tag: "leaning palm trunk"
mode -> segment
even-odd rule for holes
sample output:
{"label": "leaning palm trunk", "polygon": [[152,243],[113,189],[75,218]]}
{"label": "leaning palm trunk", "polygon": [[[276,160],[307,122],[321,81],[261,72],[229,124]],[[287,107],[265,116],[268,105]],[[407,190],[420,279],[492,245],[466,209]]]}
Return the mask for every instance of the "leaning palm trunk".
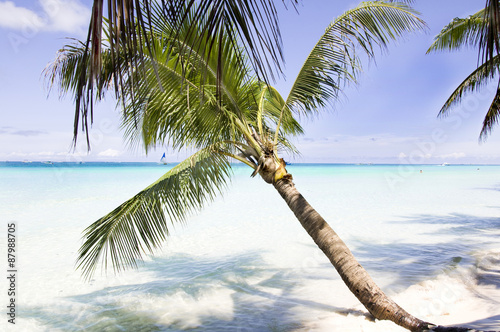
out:
{"label": "leaning palm trunk", "polygon": [[367,272],[356,259],[346,245],[338,235],[313,207],[309,204],[296,188],[292,180],[292,176],[283,169],[283,160],[277,164],[282,167],[274,168],[276,164],[266,158],[268,162],[263,162],[263,169],[260,173],[265,181],[273,184],[276,189],[288,205],[309,235],[328,258],[350,290],[375,318],[381,320],[390,320],[399,325],[412,331],[420,331],[429,329],[432,325],[417,318],[408,313],[392,300],[380,289]]}

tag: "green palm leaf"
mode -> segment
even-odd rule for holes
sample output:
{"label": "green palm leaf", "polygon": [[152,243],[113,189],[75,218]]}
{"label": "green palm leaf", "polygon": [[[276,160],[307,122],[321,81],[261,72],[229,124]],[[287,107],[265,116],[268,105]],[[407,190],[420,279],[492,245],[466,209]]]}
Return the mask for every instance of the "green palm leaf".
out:
{"label": "green palm leaf", "polygon": [[497,90],[492,102],[483,121],[482,131],[481,129],[479,140],[485,141],[487,137],[491,132],[493,128],[500,120],[500,85],[497,86]]}
{"label": "green palm leaf", "polygon": [[494,72],[497,72],[497,69],[500,64],[500,56],[497,55],[492,61],[493,65],[487,65],[485,64],[481,65],[468,76],[455,90],[450,96],[443,106],[439,112],[438,116],[447,116],[451,108],[458,105],[468,93],[477,92],[491,81],[492,77],[491,68],[494,68]]}
{"label": "green palm leaf", "polygon": [[405,33],[423,28],[425,24],[409,6],[401,3],[373,2],[364,3],[338,17],[326,30],[307,58],[296,79],[287,100],[286,105],[296,112],[307,114],[313,112],[317,112],[322,108],[336,101],[344,84],[356,81],[356,77],[361,69],[361,63],[356,51],[360,47],[370,58],[374,57],[373,45],[385,47],[389,41],[397,38]]}
{"label": "green palm leaf", "polygon": [[[235,119],[245,124],[247,119],[243,112],[252,108],[255,101],[252,88],[254,83],[250,77],[243,50],[224,34],[208,44],[199,43],[196,49],[191,48],[193,38],[204,31],[193,32],[193,27],[188,21],[174,33],[180,39],[173,39],[173,25],[163,17],[156,9],[152,18],[155,26],[149,41],[153,46],[154,54],[144,54],[143,70],[135,72],[136,76],[129,76],[129,80],[134,80],[135,84],[125,84],[134,87],[134,91],[124,90],[128,98],[125,103],[124,124],[127,135],[132,143],[144,142],[146,150],[157,144],[167,143],[177,149],[187,146],[201,148],[218,140],[238,140],[242,138],[241,130],[236,128]],[[193,20],[195,16],[191,10],[189,18]],[[205,54],[212,54],[208,59]],[[220,78],[219,68],[223,74]],[[227,33],[232,30],[228,27]]]}
{"label": "green palm leaf", "polygon": [[479,56],[482,62],[483,63],[488,65],[495,55],[500,54],[500,5],[498,0],[487,0],[484,10],[484,18],[481,27],[479,45]]}
{"label": "green palm leaf", "polygon": [[[158,76],[164,88],[163,92],[157,85],[155,73],[151,70],[137,82],[134,100],[125,105],[123,125],[131,142],[143,142],[146,150],[159,144],[168,144],[175,149],[190,147],[200,148],[208,145],[217,140],[241,140],[243,135],[234,122],[238,119],[245,120],[241,113],[240,105],[248,104],[253,99],[238,87],[239,81],[233,82],[233,86],[224,85],[224,97],[217,98],[217,88],[198,75],[181,74],[178,66],[168,64],[158,64]],[[177,61],[173,58],[170,62]]]}
{"label": "green palm leaf", "polygon": [[[74,40],[73,44],[66,45],[58,51],[56,59],[45,68],[42,74],[44,76],[49,88],[49,92],[54,85],[58,85],[61,97],[70,92],[76,99],[80,88],[88,89],[87,87],[92,86],[91,93],[86,97],[96,101],[103,99],[106,93],[112,85],[115,72],[114,63],[109,48],[103,49],[100,61],[100,71],[96,78],[92,78],[89,69],[92,65],[89,59],[85,54],[86,46],[81,41]],[[82,128],[79,128],[79,115],[75,114],[74,131],[74,138],[75,140],[80,129],[87,130],[89,125],[85,117],[81,124]],[[79,80],[85,75],[85,82],[80,84]],[[83,111],[85,115],[88,110]]]}
{"label": "green palm leaf", "polygon": [[[458,105],[468,93],[477,92],[486,85],[499,73],[500,59],[498,53],[500,45],[498,41],[499,11],[498,1],[488,1],[485,8],[470,16],[464,19],[460,18],[455,18],[446,26],[442,30],[435,38],[427,53],[446,50],[458,50],[465,46],[479,47],[480,62],[475,70],[463,80],[447,100],[439,112],[438,116],[446,116],[453,107]],[[499,119],[500,93],[498,89],[485,117],[479,139],[484,141],[492,129]]]}
{"label": "green palm leaf", "polygon": [[[74,39],[74,43],[66,45],[59,50],[54,61],[48,64],[42,73],[44,76],[50,91],[54,85],[59,86],[60,98],[69,93],[75,96],[78,85],[78,79],[83,72],[85,72],[85,68],[90,66],[88,59],[85,59],[84,54],[85,45],[80,41]],[[93,96],[95,100],[102,100],[112,84],[114,71],[109,49],[104,49],[102,54],[101,69],[98,80],[94,81],[95,93]],[[87,81],[90,82],[90,77],[87,77]]]}
{"label": "green palm leaf", "polygon": [[457,50],[465,46],[477,47],[481,37],[481,30],[484,19],[484,9],[466,18],[455,18],[446,26],[442,30],[434,39],[433,43],[428,50],[427,53],[439,51],[449,50],[447,51]]}
{"label": "green palm leaf", "polygon": [[[176,65],[177,59],[172,58],[165,63],[158,63],[157,72],[150,66],[145,75],[136,78],[134,99],[129,99],[124,106],[123,123],[126,135],[131,142],[142,142],[146,150],[159,144],[169,144],[175,149],[180,149],[187,146],[200,148],[208,145],[217,140],[231,140],[237,135],[232,125],[228,108],[219,103],[214,91],[215,87],[207,84],[202,85],[200,81],[201,77],[195,73],[181,73],[181,67]],[[157,77],[161,82],[163,89],[158,86]],[[145,62],[148,67],[149,62]]]}
{"label": "green palm leaf", "polygon": [[275,128],[278,128],[279,135],[284,137],[290,135],[299,135],[303,133],[303,129],[297,120],[293,116],[291,110],[287,107],[286,102],[278,91],[273,87],[262,82],[257,82],[256,85],[257,90],[254,94],[259,97],[256,101],[257,109],[248,114],[248,117],[254,119],[256,125],[254,125],[258,130],[260,135],[263,136],[270,132],[275,132]]}
{"label": "green palm leaf", "polygon": [[189,214],[201,209],[207,202],[212,200],[226,188],[228,180],[232,174],[230,165],[223,153],[228,147],[224,144],[215,144],[196,153],[173,168],[155,182],[105,216],[95,222],[85,230],[85,241],[80,249],[77,264],[83,271],[85,276],[90,278],[101,260],[104,269],[110,260],[116,272],[124,268],[137,266],[137,260],[142,260],[144,253],[151,253],[162,244],[169,232],[169,222],[183,222]]}

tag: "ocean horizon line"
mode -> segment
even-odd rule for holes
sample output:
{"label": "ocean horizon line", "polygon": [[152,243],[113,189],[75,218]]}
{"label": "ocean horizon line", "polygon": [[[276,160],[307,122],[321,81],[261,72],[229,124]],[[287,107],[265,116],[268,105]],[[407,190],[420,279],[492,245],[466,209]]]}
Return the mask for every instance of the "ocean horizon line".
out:
{"label": "ocean horizon line", "polygon": [[[67,161],[35,160],[31,161],[25,160],[0,160],[0,166],[13,165],[25,165],[27,166],[31,164],[48,166],[57,164],[58,166],[65,165],[77,166],[80,165],[93,166],[106,165],[110,166],[114,165],[131,166],[170,166],[179,164],[181,162],[172,162],[165,164],[159,162],[145,161]],[[446,162],[442,163],[392,163],[353,162],[298,162],[288,163],[287,161],[287,166],[358,166],[399,166],[403,165],[416,166],[500,166],[500,164],[474,163],[450,163]],[[242,163],[235,161],[237,162],[231,162],[232,166],[247,166]]]}

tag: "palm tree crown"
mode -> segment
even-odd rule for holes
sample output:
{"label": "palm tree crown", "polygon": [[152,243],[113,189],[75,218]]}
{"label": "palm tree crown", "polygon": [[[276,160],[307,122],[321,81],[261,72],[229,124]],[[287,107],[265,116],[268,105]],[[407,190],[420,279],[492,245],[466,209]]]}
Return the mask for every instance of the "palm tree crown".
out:
{"label": "palm tree crown", "polygon": [[[177,32],[190,21],[190,25],[187,32],[191,37],[185,47],[193,49],[213,42],[216,35],[226,31],[226,35],[234,44],[238,39],[251,55],[250,60],[255,72],[266,81],[273,79],[275,73],[280,74],[283,60],[282,44],[274,0],[164,0],[160,1],[142,0],[107,0],[94,0],[87,39],[83,44],[81,58],[88,63],[74,82],[76,105],[74,127],[74,140],[76,144],[80,123],[87,136],[87,143],[90,149],[88,133],[89,119],[92,124],[94,95],[97,91],[96,82],[101,79],[103,24],[107,24],[106,34],[110,61],[120,68],[114,73],[114,91],[116,96],[126,94],[126,89],[132,89],[133,82],[125,79],[131,73],[142,63],[144,52],[151,56],[156,53],[155,44],[151,43],[148,32],[154,25],[158,13],[169,20],[169,24],[174,28],[169,31],[171,38],[179,38]],[[297,5],[298,0],[283,0],[283,4]],[[107,18],[103,15],[107,3]],[[208,33],[198,34],[200,30]],[[212,46],[206,55],[210,55]],[[230,31],[227,26],[233,27]],[[219,73],[221,68],[217,68]]]}
{"label": "palm tree crown", "polygon": [[[359,50],[373,58],[375,46],[385,47],[388,42],[406,32],[422,28],[424,24],[406,4],[377,1],[364,3],[340,16],[328,26],[304,63],[287,98],[283,99],[276,89],[257,78],[248,62],[244,48],[233,42],[228,33],[217,31],[213,38],[207,38],[195,48],[190,47],[194,35],[192,21],[199,20],[195,8],[184,7],[182,15],[186,18],[181,29],[162,14],[161,7],[151,7],[152,27],[147,33],[151,46],[150,50],[135,55],[142,58],[139,69],[122,73],[123,82],[116,82],[117,72],[124,68],[111,53],[117,52],[104,43],[101,53],[101,68],[94,85],[96,91],[94,98],[99,101],[114,84],[121,84],[124,91],[118,95],[123,109],[123,125],[125,134],[132,144],[142,144],[146,150],[159,144],[169,144],[173,149],[194,148],[198,151],[141,192],[90,226],[86,231],[86,240],[80,251],[79,265],[89,277],[94,271],[100,259],[106,267],[109,259],[115,269],[136,265],[136,260],[161,245],[168,233],[168,221],[183,221],[189,213],[198,209],[223,191],[231,174],[230,159],[242,162],[254,169],[253,175],[259,174],[268,182],[276,181],[280,176],[286,175],[285,164],[278,156],[278,151],[297,152],[288,138],[303,132],[296,116],[314,114],[336,100],[344,84],[355,81],[361,69]],[[50,84],[58,83],[63,93],[78,94],[78,79],[91,65],[89,59],[85,57],[85,44],[80,42],[75,46],[66,46],[45,72]],[[131,61],[126,57],[118,57],[119,61]],[[202,21],[197,25],[200,29],[207,23]],[[93,79],[87,74],[87,82]]]}

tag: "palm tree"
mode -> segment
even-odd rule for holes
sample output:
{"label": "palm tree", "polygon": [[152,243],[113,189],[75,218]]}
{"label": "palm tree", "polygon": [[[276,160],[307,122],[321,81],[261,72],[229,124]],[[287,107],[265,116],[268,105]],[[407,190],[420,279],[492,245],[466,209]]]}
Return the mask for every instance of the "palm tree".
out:
{"label": "palm tree", "polygon": [[[495,0],[487,0],[485,8],[465,18],[455,18],[446,26],[442,30],[435,38],[427,53],[439,51],[449,51],[458,50],[464,47],[476,47],[479,49],[478,66],[455,90],[447,100],[439,112],[439,116],[446,116],[454,106],[457,106],[467,94],[478,91],[492,81],[499,72],[500,58],[500,14],[499,1]],[[499,81],[495,95],[483,121],[483,125],[480,133],[479,140],[485,141],[495,125],[500,119],[500,79]]]}
{"label": "palm tree", "polygon": [[[303,132],[296,116],[311,116],[336,100],[344,84],[355,83],[362,66],[358,52],[374,58],[374,46],[386,47],[389,41],[398,38],[404,33],[421,29],[425,24],[410,7],[404,4],[373,1],[364,3],[340,16],[330,24],[305,61],[287,98],[283,98],[275,88],[255,77],[246,57],[245,49],[234,42],[225,31],[200,31],[199,34],[215,33],[211,38],[199,38],[206,41],[193,48],[189,46],[194,37],[193,26],[202,27],[207,23],[192,24],[192,20],[199,20],[195,8],[184,8],[183,16],[187,17],[182,26],[174,25],[157,9],[151,8],[151,29],[140,32],[147,36],[152,47],[136,56],[143,58],[137,69],[122,74],[124,80],[119,100],[123,110],[123,127],[131,144],[143,144],[146,151],[159,144],[168,144],[175,149],[192,148],[198,151],[177,165],[148,187],[85,229],[85,241],[79,252],[78,265],[89,278],[100,264],[106,269],[109,262],[116,271],[135,266],[145,253],[151,253],[165,241],[169,232],[169,222],[184,222],[190,214],[223,192],[231,175],[231,159],[247,165],[266,182],[274,186],[313,240],[329,259],[351,291],[375,318],[390,320],[412,331],[431,329],[433,325],[412,316],[385,295],[355,258],[343,241],[297,190],[279,152],[297,152],[288,138]],[[86,43],[65,47],[45,72],[50,83],[59,85],[63,93],[78,94],[78,79],[84,74],[88,83],[94,80],[86,70],[91,65],[86,55]],[[101,51],[102,64],[94,86],[96,93],[93,98],[99,101],[114,82],[117,70],[124,70],[116,61],[130,61],[129,57],[111,54],[117,50],[105,45]]]}

